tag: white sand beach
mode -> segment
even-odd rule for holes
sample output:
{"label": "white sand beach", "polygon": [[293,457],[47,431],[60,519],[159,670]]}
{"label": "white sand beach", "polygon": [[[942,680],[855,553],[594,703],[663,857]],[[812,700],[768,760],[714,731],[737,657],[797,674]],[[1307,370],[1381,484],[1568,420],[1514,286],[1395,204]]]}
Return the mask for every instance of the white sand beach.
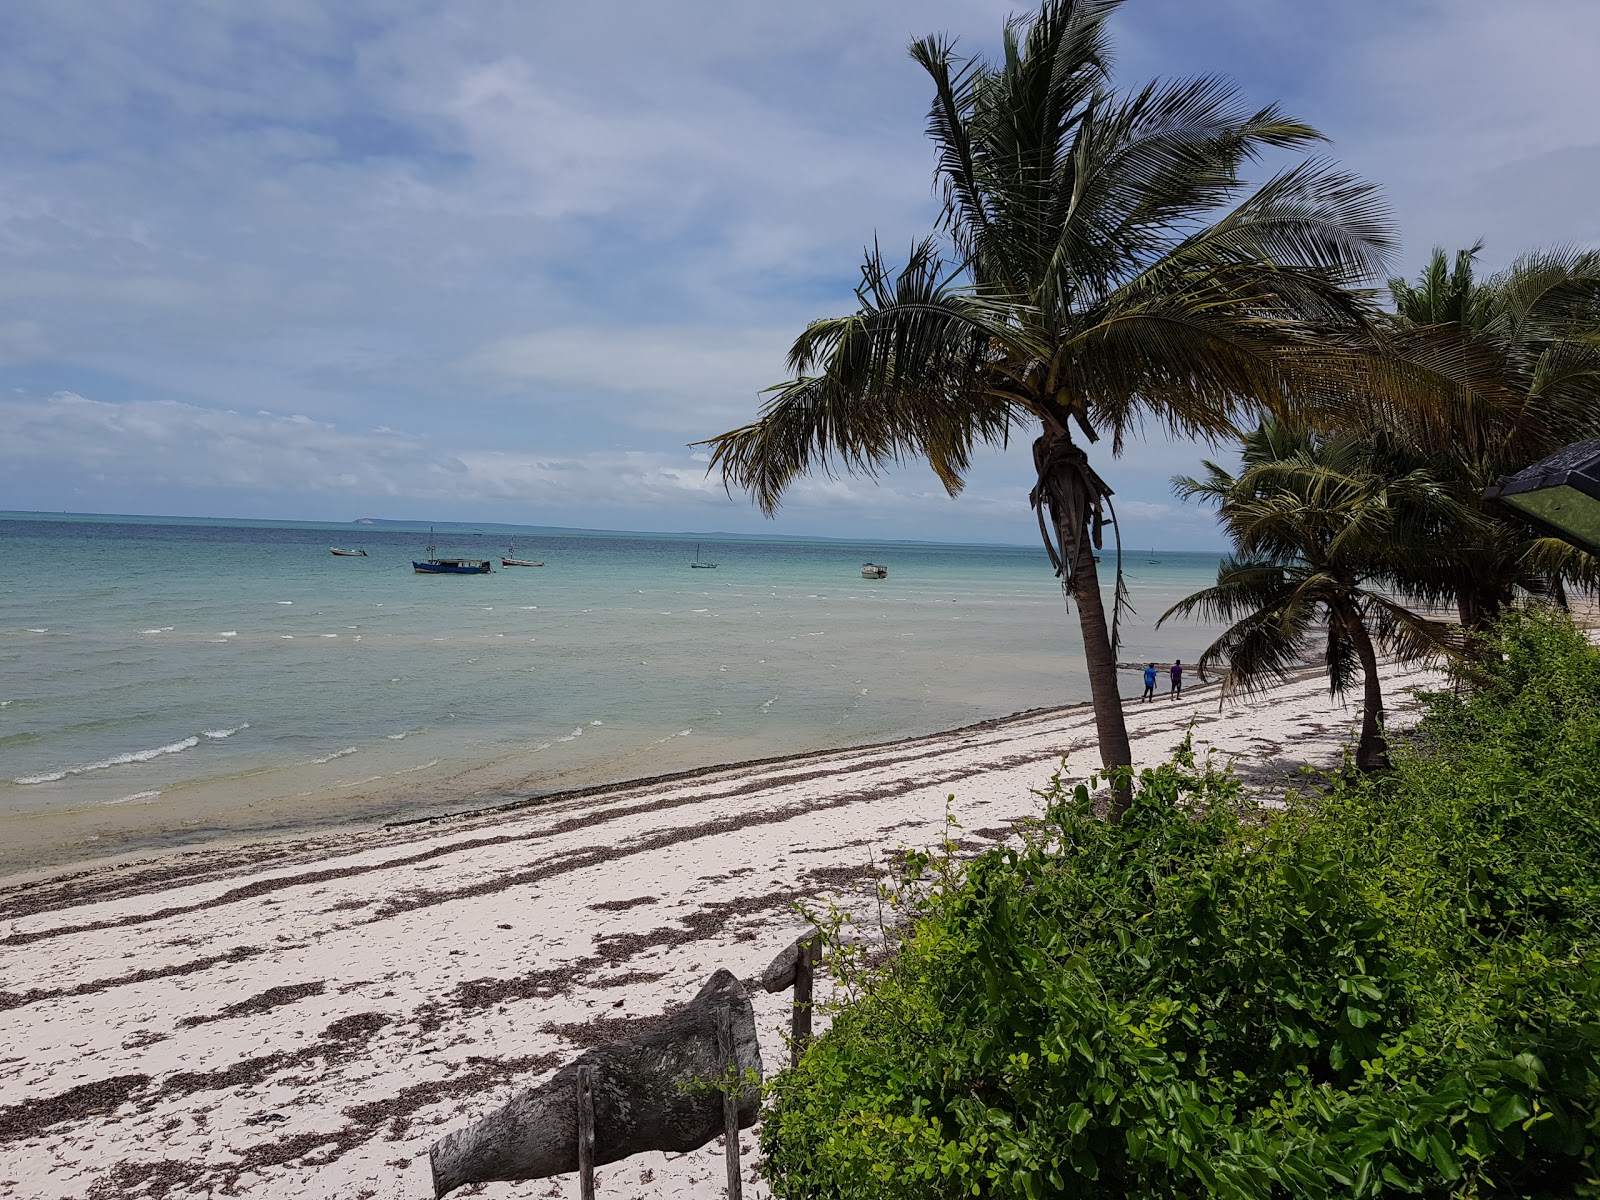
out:
{"label": "white sand beach", "polygon": [[[966,849],[991,845],[1040,806],[1035,794],[1068,755],[1068,774],[1081,776],[1096,764],[1090,710],[1080,707],[1008,718],[936,736],[709,772],[431,823],[205,849],[0,883],[0,1195],[53,1200],[200,1196],[412,1199],[431,1196],[427,1146],[621,1029],[687,998],[720,966],[749,981],[804,927],[793,905],[834,900],[869,915],[874,873],[893,849],[937,843],[950,795]],[[1359,713],[1330,703],[1323,677],[1311,674],[1255,703],[1219,706],[1215,689],[1193,689],[1182,701],[1127,705],[1138,763],[1163,761],[1192,722],[1198,747],[1225,751],[1254,782],[1286,778],[1303,762],[1332,766]],[[723,1151],[715,1144],[685,1156],[647,1154],[599,1169],[600,1197],[701,1197],[723,1195]],[[784,1065],[788,996],[753,991],[765,1069]],[[576,1197],[575,1175],[534,1182],[465,1187],[459,1195]],[[1386,677],[1393,724],[1406,722],[1411,687],[1439,685],[1434,672],[1392,667]],[[749,1197],[768,1194],[755,1175],[756,1132],[744,1133]]]}

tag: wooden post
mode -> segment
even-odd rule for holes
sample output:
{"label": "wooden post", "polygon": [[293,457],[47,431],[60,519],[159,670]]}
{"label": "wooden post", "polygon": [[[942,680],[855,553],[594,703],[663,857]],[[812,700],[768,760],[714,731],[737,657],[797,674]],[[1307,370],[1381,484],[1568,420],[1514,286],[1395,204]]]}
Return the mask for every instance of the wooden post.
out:
{"label": "wooden post", "polygon": [[791,1037],[791,1066],[795,1068],[812,1037],[812,1023],[814,966],[820,959],[820,939],[815,936],[801,942],[795,964]]}
{"label": "wooden post", "polygon": [[595,1143],[594,1114],[591,1069],[586,1065],[579,1065],[577,1075],[577,1103],[578,1153],[580,1196],[581,1200],[594,1200],[594,1153]]}
{"label": "wooden post", "polygon": [[729,1200],[741,1200],[742,1192],[739,1139],[740,1135],[738,1099],[743,1086],[732,1032],[731,1010],[723,1006],[718,1011],[718,1039],[724,1066],[724,1114],[726,1149],[727,1193]]}

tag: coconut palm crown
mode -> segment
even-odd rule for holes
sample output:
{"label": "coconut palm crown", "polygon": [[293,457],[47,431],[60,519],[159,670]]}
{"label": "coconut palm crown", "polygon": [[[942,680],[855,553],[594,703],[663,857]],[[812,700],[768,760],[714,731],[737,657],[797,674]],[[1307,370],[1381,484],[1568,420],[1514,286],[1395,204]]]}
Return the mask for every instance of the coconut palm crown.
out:
{"label": "coconut palm crown", "polygon": [[1455,653],[1454,626],[1419,616],[1388,595],[1381,585],[1399,548],[1422,546],[1459,518],[1451,493],[1422,468],[1397,476],[1375,469],[1371,448],[1360,434],[1315,432],[1269,421],[1243,440],[1242,467],[1237,476],[1208,461],[1204,480],[1181,477],[1174,481],[1180,495],[1213,503],[1236,551],[1219,566],[1216,584],[1181,600],[1159,619],[1195,615],[1230,623],[1195,664],[1200,673],[1222,666],[1224,692],[1250,692],[1286,679],[1320,648],[1332,695],[1341,696],[1361,678],[1362,725],[1355,758],[1358,769],[1375,770],[1389,766],[1383,727],[1384,704],[1377,655],[1380,649],[1408,659]]}
{"label": "coconut palm crown", "polygon": [[1206,76],[1113,91],[1106,22],[1119,0],[1046,0],[1036,14],[1006,24],[999,59],[961,58],[946,37],[914,41],[910,54],[932,79],[934,98],[926,130],[936,149],[941,215],[936,230],[893,269],[875,245],[865,256],[854,314],[812,322],[790,350],[792,378],[770,390],[755,422],[710,439],[711,469],[772,513],[793,480],[811,470],[875,475],[910,459],[926,459],[951,496],[959,492],[978,445],[1002,446],[1025,430],[1035,436],[1030,497],[1053,565],[1078,612],[1104,767],[1126,767],[1132,760],[1118,692],[1114,639],[1092,553],[1114,517],[1110,489],[1091,466],[1084,447],[1107,439],[1113,456],[1149,421],[1202,439],[1228,435],[1242,419],[1283,404],[1293,372],[1296,403],[1315,401],[1317,353],[1333,332],[1361,327],[1367,312],[1349,286],[1380,276],[1393,236],[1386,211],[1369,186],[1324,161],[1302,160],[1251,188],[1241,174],[1264,154],[1299,151],[1320,140],[1316,130],[1273,107],[1253,108],[1226,81]]}
{"label": "coconut palm crown", "polygon": [[1600,252],[1556,248],[1522,255],[1508,268],[1482,280],[1474,274],[1481,243],[1448,257],[1438,248],[1415,282],[1397,278],[1388,281],[1395,308],[1389,333],[1390,346],[1429,346],[1435,361],[1476,359],[1474,387],[1415,388],[1403,403],[1389,403],[1380,395],[1362,423],[1397,473],[1423,467],[1453,492],[1461,518],[1427,549],[1396,562],[1393,585],[1431,603],[1452,603],[1467,629],[1482,632],[1517,594],[1562,597],[1569,586],[1593,591],[1600,582],[1600,561],[1560,540],[1542,536],[1509,513],[1486,506],[1480,495],[1499,476],[1520,470],[1568,444],[1600,437]]}

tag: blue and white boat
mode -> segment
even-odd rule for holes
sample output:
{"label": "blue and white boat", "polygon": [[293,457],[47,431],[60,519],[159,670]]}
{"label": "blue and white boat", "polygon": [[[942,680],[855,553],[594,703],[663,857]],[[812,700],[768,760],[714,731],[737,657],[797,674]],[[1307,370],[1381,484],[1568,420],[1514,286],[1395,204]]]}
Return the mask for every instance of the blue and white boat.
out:
{"label": "blue and white boat", "polygon": [[432,540],[432,530],[430,530],[430,543],[427,548],[429,558],[423,561],[413,560],[414,572],[428,574],[486,574],[491,572],[491,560],[471,558],[444,558],[436,557],[436,549]]}

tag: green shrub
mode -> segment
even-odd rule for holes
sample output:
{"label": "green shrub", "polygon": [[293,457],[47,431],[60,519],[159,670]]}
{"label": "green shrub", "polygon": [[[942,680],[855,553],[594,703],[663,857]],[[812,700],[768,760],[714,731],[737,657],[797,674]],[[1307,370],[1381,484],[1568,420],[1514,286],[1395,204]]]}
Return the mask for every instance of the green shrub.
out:
{"label": "green shrub", "polygon": [[796,1070],[778,1076],[762,1137],[767,1175],[778,1197],[1600,1196],[1600,786],[1600,656],[1563,617],[1513,613],[1498,632],[1503,655],[1468,696],[1430,695],[1421,727],[1386,777],[1341,781],[1329,796],[1274,813],[1247,804],[1234,777],[1181,751],[1172,763],[1138,777],[1134,805],[1119,828],[1095,819],[1087,788],[1051,788],[1042,820],[1019,849],[998,849],[968,863],[911,855],[907,935],[888,964],[849,979],[851,996]]}

